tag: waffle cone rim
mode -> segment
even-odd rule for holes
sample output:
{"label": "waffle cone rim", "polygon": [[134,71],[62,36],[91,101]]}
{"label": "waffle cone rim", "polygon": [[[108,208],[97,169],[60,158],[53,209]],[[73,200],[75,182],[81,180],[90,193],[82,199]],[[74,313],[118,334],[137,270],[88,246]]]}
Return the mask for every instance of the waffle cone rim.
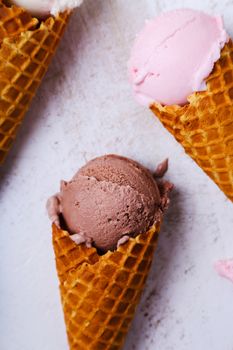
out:
{"label": "waffle cone rim", "polygon": [[72,12],[72,10],[68,10],[61,12],[54,16],[50,15],[44,19],[41,19],[35,16],[31,15],[29,11],[25,8],[21,6],[15,5],[17,4],[7,5],[5,4],[0,0],[0,5],[6,8],[16,9],[20,9],[26,13],[30,16],[32,21],[35,21],[35,28],[28,29],[12,36],[7,36],[3,38],[0,42],[0,50],[2,45],[5,41],[10,40],[17,38],[19,38],[24,35],[28,32],[35,32],[46,29],[50,30],[50,29],[54,24],[58,19],[59,21],[60,16],[65,15],[69,16]]}
{"label": "waffle cone rim", "polygon": [[[125,243],[117,247],[117,249],[113,250],[114,251],[109,250],[105,253],[106,254],[100,255],[95,247],[91,246],[92,247],[86,247],[85,243],[79,244],[75,243],[70,237],[70,235],[68,231],[60,228],[54,223],[52,225],[52,230],[53,236],[56,242],[56,236],[57,232],[62,232],[64,236],[62,237],[68,237],[74,247],[84,250],[87,249],[95,255],[98,259],[98,260],[92,263],[90,259],[90,261],[83,261],[74,268],[78,268],[84,263],[85,263],[89,265],[94,265],[98,263],[101,263],[102,260],[107,260],[115,253],[119,253],[126,254],[127,250],[127,246],[129,246],[131,242],[132,243],[139,243],[143,236],[145,236],[148,234],[152,233],[158,235],[159,235],[159,231],[162,223],[162,220],[157,220],[146,232],[140,233],[136,236],[134,237],[130,237],[128,241]],[[73,269],[72,268],[68,270],[68,271]]]}
{"label": "waffle cone rim", "polygon": [[[149,107],[154,113],[153,108],[155,108],[161,112],[174,113],[179,113],[181,121],[186,119],[187,117],[186,113],[188,109],[192,107],[192,103],[194,103],[203,97],[207,95],[211,95],[212,93],[210,86],[210,81],[215,70],[215,67],[221,58],[221,55],[224,50],[229,46],[227,45],[233,45],[233,41],[230,37],[229,39],[225,44],[222,49],[221,49],[219,58],[214,62],[213,67],[211,71],[208,76],[203,80],[206,84],[206,89],[203,91],[195,91],[188,96],[187,98],[187,102],[183,105],[176,104],[168,105],[164,105],[160,103],[155,101],[150,104]],[[220,89],[219,92],[221,91]]]}

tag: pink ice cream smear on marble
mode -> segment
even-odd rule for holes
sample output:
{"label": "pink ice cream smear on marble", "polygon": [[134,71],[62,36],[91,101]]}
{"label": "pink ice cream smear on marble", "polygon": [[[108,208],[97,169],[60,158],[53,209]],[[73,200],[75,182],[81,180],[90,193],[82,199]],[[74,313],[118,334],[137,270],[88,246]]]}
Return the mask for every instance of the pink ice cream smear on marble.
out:
{"label": "pink ice cream smear on marble", "polygon": [[221,276],[228,279],[233,282],[233,259],[228,259],[230,260],[221,260],[215,263],[215,269],[218,273]]}
{"label": "pink ice cream smear on marble", "polygon": [[202,12],[189,9],[179,9],[161,15],[152,20],[148,21],[143,29],[137,37],[131,52],[131,56],[128,64],[129,76],[134,92],[136,98],[140,104],[148,106],[155,102],[165,105],[184,105],[187,101],[187,97],[194,92],[206,90],[206,85],[205,80],[211,72],[215,63],[220,57],[221,49],[228,40],[228,36],[224,28],[221,16],[211,16]]}

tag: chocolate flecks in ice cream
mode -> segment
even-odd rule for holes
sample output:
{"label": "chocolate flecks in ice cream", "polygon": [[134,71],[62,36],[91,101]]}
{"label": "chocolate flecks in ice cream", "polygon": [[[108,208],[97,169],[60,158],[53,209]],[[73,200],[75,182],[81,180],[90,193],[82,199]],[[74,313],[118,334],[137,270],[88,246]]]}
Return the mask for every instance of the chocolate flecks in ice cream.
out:
{"label": "chocolate flecks in ice cream", "polygon": [[[79,170],[69,182],[63,181],[61,183],[60,193],[50,198],[47,204],[48,213],[52,221],[57,225],[61,225],[61,216],[64,221],[71,238],[78,244],[85,242],[87,246],[94,246],[102,252],[116,249],[120,244],[124,244],[130,237],[134,237],[138,234],[146,232],[155,222],[162,219],[163,213],[169,203],[168,194],[173,186],[167,182],[157,183],[151,172],[136,162],[127,158],[116,155],[107,155],[92,160]],[[166,160],[155,173],[155,176],[160,176],[168,169]]]}

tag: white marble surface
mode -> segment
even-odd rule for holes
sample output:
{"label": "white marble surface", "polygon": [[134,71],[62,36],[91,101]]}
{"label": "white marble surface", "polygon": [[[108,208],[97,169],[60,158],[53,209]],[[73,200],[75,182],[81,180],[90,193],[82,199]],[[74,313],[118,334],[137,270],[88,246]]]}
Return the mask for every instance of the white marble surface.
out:
{"label": "white marble surface", "polygon": [[170,157],[170,168],[167,178],[175,183],[176,189],[172,197],[172,205],[166,217],[148,283],[126,342],[124,350],[203,350],[233,350],[233,285],[217,276],[213,269],[213,263],[216,259],[233,256],[233,206],[207,177],[184,153],[182,149],[154,118],[149,111],[140,107],[134,102],[127,80],[126,63],[135,33],[139,31],[145,20],[164,10],[179,7],[192,7],[223,14],[228,32],[233,35],[233,1],[227,0],[189,0],[185,1],[157,0],[86,0],[81,9],[74,14],[57,54],[24,122],[10,155],[1,170],[0,225],[0,350],[63,350],[68,349],[60,302],[51,241],[50,224],[45,213],[45,202],[48,196],[58,190],[60,178],[69,179],[78,168],[92,157],[111,152],[119,153],[133,158],[152,168],[166,157]]}

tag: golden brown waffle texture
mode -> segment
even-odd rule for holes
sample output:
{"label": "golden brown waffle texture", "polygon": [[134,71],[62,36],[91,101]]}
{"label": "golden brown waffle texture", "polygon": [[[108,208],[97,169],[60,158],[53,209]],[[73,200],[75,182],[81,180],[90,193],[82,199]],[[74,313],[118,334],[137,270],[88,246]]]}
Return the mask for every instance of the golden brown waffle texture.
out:
{"label": "golden brown waffle texture", "polygon": [[207,90],[202,92],[193,93],[188,99],[189,103],[182,107],[178,106],[162,106],[159,104],[154,104],[150,107],[154,113],[168,130],[173,134],[179,143],[181,143],[185,150],[221,189],[229,199],[233,201],[233,45],[231,39],[222,50],[220,59],[216,63],[212,72],[207,80]]}
{"label": "golden brown waffle texture", "polygon": [[131,239],[126,243],[113,252],[108,252],[103,256],[98,255],[95,248],[86,248],[84,244],[80,245],[75,244],[70,238],[68,232],[59,229],[53,224],[53,244],[55,253],[57,270],[60,282],[60,290],[68,338],[71,350],[117,350],[121,349],[126,335],[131,322],[149,271],[157,241],[160,225],[159,223],[154,226],[146,233],[138,235],[135,239]]}
{"label": "golden brown waffle texture", "polygon": [[54,18],[50,17],[45,21],[40,22],[36,19],[31,17],[27,12],[17,6],[7,7],[0,2],[0,164],[2,163],[11,146],[16,135],[17,130],[44,75],[54,54],[69,18],[69,13],[63,13]]}

